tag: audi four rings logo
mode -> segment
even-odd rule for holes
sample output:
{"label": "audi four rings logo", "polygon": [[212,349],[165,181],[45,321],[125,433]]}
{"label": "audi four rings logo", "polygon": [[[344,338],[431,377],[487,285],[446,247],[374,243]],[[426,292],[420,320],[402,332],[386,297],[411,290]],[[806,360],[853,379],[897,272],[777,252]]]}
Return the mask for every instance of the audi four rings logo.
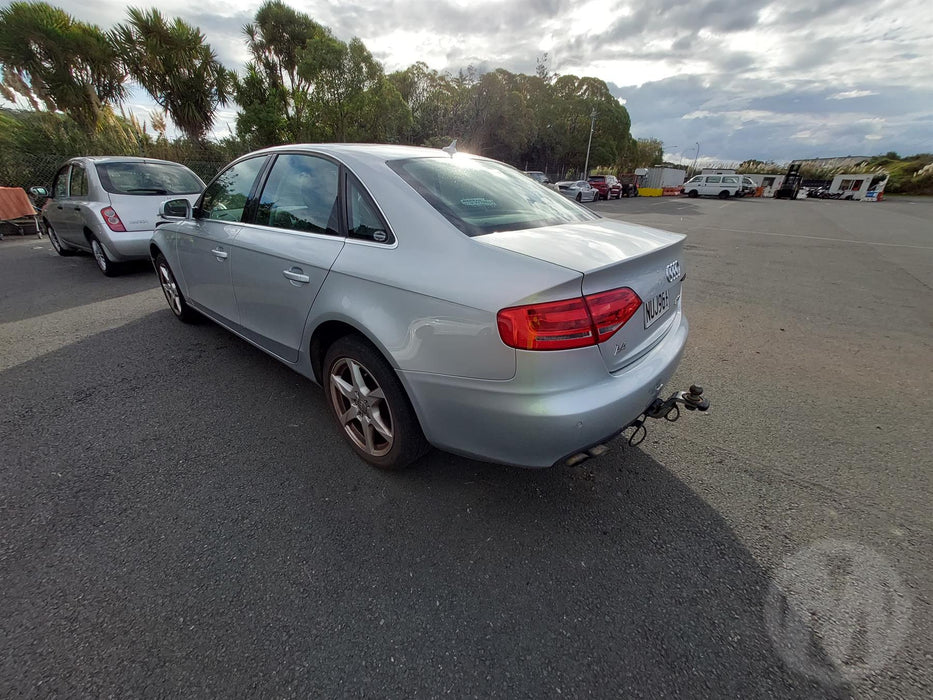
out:
{"label": "audi four rings logo", "polygon": [[679,261],[676,260],[667,265],[666,270],[666,276],[668,282],[673,282],[681,276],[681,271]]}

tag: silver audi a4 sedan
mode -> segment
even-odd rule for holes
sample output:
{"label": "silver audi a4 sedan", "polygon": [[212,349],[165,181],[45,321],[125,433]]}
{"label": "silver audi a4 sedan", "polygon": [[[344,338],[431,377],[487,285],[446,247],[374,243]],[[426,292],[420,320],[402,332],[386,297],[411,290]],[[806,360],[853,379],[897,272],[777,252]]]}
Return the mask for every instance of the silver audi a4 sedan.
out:
{"label": "silver audi a4 sedan", "polygon": [[184,322],[204,314],[322,386],[338,427],[360,458],[378,467],[398,469],[434,447],[487,461],[533,467],[548,467],[605,442],[644,416],[661,417],[673,407],[673,397],[662,407],[659,395],[681,358],[689,328],[681,306],[683,236],[603,218],[497,160],[402,145],[287,145],[254,152],[233,162],[211,182],[193,208],[183,199],[165,201],[150,253],[170,308]]}
{"label": "silver audi a4 sedan", "polygon": [[196,174],[181,164],[162,160],[122,156],[74,157],[61,167],[54,178],[49,197],[43,207],[42,218],[53,247],[59,255],[68,256],[80,251],[91,252],[102,273],[108,276],[117,275],[121,262],[148,259],[150,241],[158,217],[160,204],[168,196],[184,196],[193,203],[204,189],[204,184]]}

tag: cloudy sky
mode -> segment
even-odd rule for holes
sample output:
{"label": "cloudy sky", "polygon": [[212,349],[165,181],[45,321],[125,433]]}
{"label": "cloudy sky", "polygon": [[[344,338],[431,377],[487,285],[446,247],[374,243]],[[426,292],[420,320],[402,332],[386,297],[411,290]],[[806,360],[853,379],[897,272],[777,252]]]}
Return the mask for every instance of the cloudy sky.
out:
{"label": "cloudy sky", "polygon": [[[533,72],[537,58],[547,51],[553,72],[601,77],[630,111],[634,136],[662,138],[669,160],[692,162],[698,147],[701,162],[728,162],[754,158],[781,161],[809,157],[876,154],[894,150],[903,155],[933,151],[933,1],[927,0],[459,0],[326,0],[288,3],[327,26],[344,41],[358,35],[389,72],[422,60],[434,69],[454,71],[471,64],[482,70],[502,67],[514,72]],[[200,26],[222,61],[231,69],[239,70],[247,57],[241,30],[261,3],[257,0],[159,0],[160,11]],[[51,0],[78,18],[107,28],[124,18],[126,4],[112,0]],[[132,109],[145,115],[152,107],[136,90]],[[235,114],[228,110],[222,118],[232,123]]]}

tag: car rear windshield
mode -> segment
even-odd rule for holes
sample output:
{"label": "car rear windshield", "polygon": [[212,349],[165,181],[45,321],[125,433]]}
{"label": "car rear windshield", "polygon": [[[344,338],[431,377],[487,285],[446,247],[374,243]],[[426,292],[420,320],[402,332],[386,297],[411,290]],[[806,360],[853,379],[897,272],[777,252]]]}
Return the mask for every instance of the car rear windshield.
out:
{"label": "car rear windshield", "polygon": [[498,231],[517,230],[594,220],[599,216],[571,202],[556,192],[534,181],[515,169],[497,162],[458,155],[451,158],[420,158],[389,161],[388,165],[452,224],[466,235],[477,236]]}
{"label": "car rear windshield", "polygon": [[589,182],[594,182],[601,183],[606,181],[606,178],[603,176],[592,176],[589,178]]}
{"label": "car rear windshield", "polygon": [[139,195],[161,195],[194,194],[203,191],[204,185],[194,173],[180,164],[133,162],[114,162],[112,163],[98,163],[96,166],[102,185],[107,192],[114,194]]}

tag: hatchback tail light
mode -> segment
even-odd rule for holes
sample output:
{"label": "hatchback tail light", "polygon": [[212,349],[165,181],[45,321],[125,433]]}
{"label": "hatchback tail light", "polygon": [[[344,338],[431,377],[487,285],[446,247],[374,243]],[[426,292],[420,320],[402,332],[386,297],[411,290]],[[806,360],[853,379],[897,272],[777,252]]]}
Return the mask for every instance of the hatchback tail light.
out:
{"label": "hatchback tail light", "polygon": [[631,288],[620,288],[613,290],[566,300],[506,308],[497,313],[497,323],[500,335],[504,343],[511,347],[528,350],[561,350],[595,345],[606,340],[619,330],[634,314],[643,302]]}
{"label": "hatchback tail light", "polygon": [[117,232],[125,232],[126,230],[119,216],[112,207],[107,207],[101,210],[101,214],[105,222],[112,231]]}

